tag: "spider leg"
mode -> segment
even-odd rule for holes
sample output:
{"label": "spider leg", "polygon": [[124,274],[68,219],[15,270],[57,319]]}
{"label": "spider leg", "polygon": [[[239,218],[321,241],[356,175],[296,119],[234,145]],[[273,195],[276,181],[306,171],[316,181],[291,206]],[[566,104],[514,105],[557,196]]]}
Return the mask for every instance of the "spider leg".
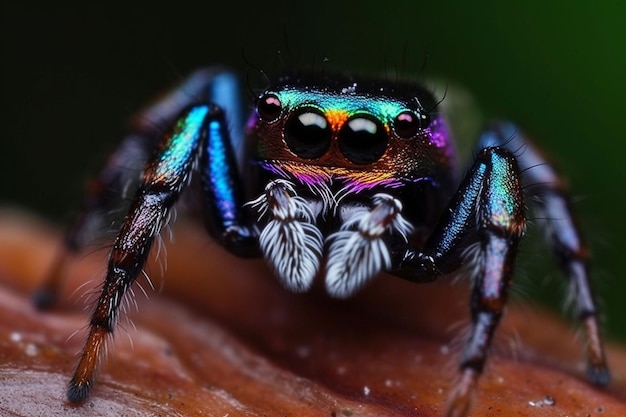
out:
{"label": "spider leg", "polygon": [[547,238],[560,267],[567,278],[574,298],[578,319],[582,324],[586,338],[587,378],[594,385],[603,386],[609,383],[610,377],[597,320],[598,311],[591,286],[589,274],[589,252],[573,215],[571,204],[564,182],[547,160],[530,142],[516,126],[510,123],[495,123],[482,133],[478,143],[478,147],[500,146],[509,150],[515,154],[522,173],[523,186],[530,189],[529,198],[535,213],[546,231]]}
{"label": "spider leg", "polygon": [[[169,211],[187,184],[199,161],[207,164],[203,169],[203,176],[232,185],[238,190],[241,186],[235,169],[222,163],[234,159],[223,112],[216,105],[194,105],[184,112],[170,133],[166,135],[144,170],[142,180],[110,254],[107,273],[101,292],[91,317],[88,337],[78,364],[68,387],[67,396],[69,401],[75,403],[83,402],[89,394],[97,365],[102,355],[108,336],[112,334],[118,319],[120,305],[127,291],[140,273],[147,258],[154,238],[165,224]],[[251,228],[239,223],[241,210],[232,208],[242,206],[243,202],[238,200],[238,192],[226,192],[218,186],[207,186],[208,199],[214,198],[215,213],[211,216],[213,220],[223,222],[223,230],[228,232],[221,242],[240,242],[254,236]],[[215,152],[208,157],[207,152]]]}
{"label": "spider leg", "polygon": [[58,252],[42,283],[33,295],[33,301],[36,307],[43,309],[48,308],[56,301],[58,291],[62,283],[65,266],[78,252],[103,232],[112,222],[112,212],[124,207],[126,190],[134,190],[140,179],[139,174],[156,146],[170,126],[174,125],[183,110],[193,104],[206,103],[214,103],[222,109],[228,118],[227,122],[232,146],[236,153],[234,166],[243,166],[243,118],[240,106],[237,80],[232,74],[219,68],[208,68],[196,71],[175,89],[160,100],[140,113],[131,123],[131,132],[110,156],[101,171],[88,183],[84,200],[78,213],[67,228]]}
{"label": "spider leg", "polygon": [[447,416],[466,415],[469,408],[472,393],[485,364],[490,344],[506,303],[519,241],[523,235],[525,227],[524,205],[516,160],[512,153],[503,148],[492,147],[481,150],[471,168],[421,253],[409,248],[399,257],[397,252],[394,260],[396,267],[392,273],[413,281],[423,282],[451,272],[459,268],[464,260],[469,260],[474,268],[471,306],[472,328],[461,358],[461,376],[448,399]]}
{"label": "spider leg", "polygon": [[225,122],[223,114],[207,122],[208,138],[200,157],[201,175],[203,190],[202,196],[203,210],[205,224],[210,235],[227,250],[240,257],[256,257],[262,255],[258,242],[258,232],[244,209],[245,193],[239,171],[234,145],[231,139],[230,131]]}
{"label": "spider leg", "polygon": [[143,179],[110,254],[107,273],[96,307],[91,316],[89,334],[78,365],[68,388],[67,396],[70,402],[82,402],[88,397],[96,366],[101,356],[107,337],[112,333],[117,321],[120,304],[127,290],[139,274],[146,260],[153,240],[164,224],[169,210],[180,194],[189,177],[203,140],[203,129],[210,112],[208,106],[197,106],[192,108],[180,119],[172,133],[167,135],[163,144],[144,170]]}

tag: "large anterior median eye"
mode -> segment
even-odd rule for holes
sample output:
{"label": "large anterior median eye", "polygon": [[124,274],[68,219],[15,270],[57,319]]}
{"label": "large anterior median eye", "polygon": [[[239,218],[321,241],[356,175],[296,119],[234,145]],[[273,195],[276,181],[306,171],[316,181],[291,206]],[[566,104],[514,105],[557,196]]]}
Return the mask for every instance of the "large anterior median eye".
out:
{"label": "large anterior median eye", "polygon": [[368,164],[377,161],[384,153],[386,149],[388,138],[387,133],[383,125],[379,120],[372,116],[367,114],[357,114],[348,119],[342,128],[339,134],[338,139],[339,148],[346,158],[357,164]]}
{"label": "large anterior median eye", "polygon": [[331,129],[329,123],[320,111],[314,108],[303,108],[296,111],[290,116],[285,128],[285,141],[290,150],[300,157],[307,158],[316,158],[322,156],[329,148],[331,141]]}

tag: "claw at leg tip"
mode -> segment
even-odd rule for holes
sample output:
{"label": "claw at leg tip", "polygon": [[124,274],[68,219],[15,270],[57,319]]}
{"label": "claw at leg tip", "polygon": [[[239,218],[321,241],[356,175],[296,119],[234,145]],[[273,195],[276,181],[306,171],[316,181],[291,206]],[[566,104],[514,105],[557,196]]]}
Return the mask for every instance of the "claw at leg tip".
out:
{"label": "claw at leg tip", "polygon": [[587,369],[587,377],[591,384],[595,386],[601,387],[605,387],[610,383],[611,377],[610,373],[608,369],[605,365],[589,365]]}
{"label": "claw at leg tip", "polygon": [[67,399],[70,403],[78,405],[84,403],[88,397],[90,393],[91,384],[89,382],[81,383],[76,384],[73,380],[68,386],[67,391]]}

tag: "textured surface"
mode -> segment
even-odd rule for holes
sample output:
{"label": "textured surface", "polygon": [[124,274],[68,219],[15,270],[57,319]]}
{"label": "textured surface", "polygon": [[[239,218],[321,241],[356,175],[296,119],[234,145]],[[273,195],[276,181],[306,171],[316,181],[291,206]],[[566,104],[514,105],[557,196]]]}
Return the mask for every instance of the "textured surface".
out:
{"label": "textured surface", "polygon": [[[148,270],[156,287],[164,290],[158,295],[143,281],[149,300],[136,288],[138,313],[132,302],[128,312],[134,326],[123,321],[100,372],[91,398],[83,407],[71,408],[64,401],[65,387],[83,339],[87,318],[84,295],[97,285],[104,269],[105,245],[89,249],[68,268],[60,303],[52,312],[40,313],[31,307],[28,297],[47,269],[58,243],[59,232],[30,218],[3,213],[0,222],[0,414],[10,416],[47,415],[119,415],[122,408],[125,415],[296,416],[438,416],[454,378],[459,344],[452,341],[466,329],[468,292],[463,285],[427,284],[419,286],[383,276],[356,298],[345,302],[334,302],[319,294],[295,295],[283,291],[261,261],[244,261],[231,257],[205,236],[201,227],[178,222],[174,244],[167,244],[167,274],[162,280],[158,261]],[[626,351],[610,345],[607,352],[615,380],[607,390],[597,390],[584,383],[580,349],[570,328],[535,306],[510,307],[496,339],[496,347],[474,403],[473,415],[556,416],[626,416]],[[163,251],[159,260],[165,262]]]}

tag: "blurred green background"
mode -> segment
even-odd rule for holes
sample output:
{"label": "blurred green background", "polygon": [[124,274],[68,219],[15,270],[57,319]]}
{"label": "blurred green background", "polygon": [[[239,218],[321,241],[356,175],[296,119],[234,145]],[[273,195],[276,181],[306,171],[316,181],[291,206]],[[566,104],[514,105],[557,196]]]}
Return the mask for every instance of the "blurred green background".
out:
{"label": "blurred green background", "polygon": [[[198,7],[183,1],[155,2],[151,7],[129,6],[118,8],[92,4],[71,6],[56,2],[46,6],[6,0],[1,5],[1,43],[0,204],[22,206],[62,223],[78,204],[85,181],[123,134],[126,120],[152,97],[200,65],[225,64],[250,75],[254,87],[263,87],[250,64],[269,71],[292,64],[319,67],[326,58],[326,67],[361,72],[400,72],[443,77],[470,90],[486,116],[512,119],[525,128],[551,155],[569,179],[578,214],[593,252],[596,285],[606,316],[606,333],[626,342],[626,280],[621,274],[626,232],[623,216],[626,172],[623,161],[626,137],[626,24],[626,2],[526,2],[521,6],[500,2],[481,2],[481,7],[466,1],[346,2],[234,1]],[[524,293],[545,299],[563,286],[544,246],[528,243],[523,246],[518,283]]]}

